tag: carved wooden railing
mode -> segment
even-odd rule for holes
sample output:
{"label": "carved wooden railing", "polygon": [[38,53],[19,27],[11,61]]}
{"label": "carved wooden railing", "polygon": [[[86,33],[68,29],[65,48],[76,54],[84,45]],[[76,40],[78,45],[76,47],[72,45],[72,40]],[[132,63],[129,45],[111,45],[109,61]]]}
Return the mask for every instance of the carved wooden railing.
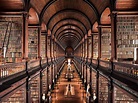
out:
{"label": "carved wooden railing", "polygon": [[20,62],[22,63],[13,63],[2,65],[0,67],[0,78],[4,78],[9,76],[12,75],[13,75],[20,72],[25,70],[26,68],[26,63],[24,62]]}
{"label": "carved wooden railing", "polygon": [[[4,65],[0,65],[0,84],[4,81],[6,81],[4,80],[10,76],[10,78],[13,78],[11,76],[16,77],[14,76],[18,76],[15,74],[18,74],[22,72],[24,72],[21,74],[25,73],[24,74],[29,71],[29,72],[35,69],[35,68],[39,68],[39,69],[43,68],[43,65],[47,65],[48,62],[50,65],[51,61],[51,58],[49,58],[47,62],[47,59],[39,59],[30,61],[26,61],[18,63],[9,63]],[[65,58],[63,58],[59,57],[61,58],[56,58],[56,60],[60,62],[61,61]]]}
{"label": "carved wooden railing", "polygon": [[114,71],[118,71],[118,72],[126,74],[130,76],[138,78],[138,65],[136,64],[129,64],[125,63],[113,62],[113,67]]}

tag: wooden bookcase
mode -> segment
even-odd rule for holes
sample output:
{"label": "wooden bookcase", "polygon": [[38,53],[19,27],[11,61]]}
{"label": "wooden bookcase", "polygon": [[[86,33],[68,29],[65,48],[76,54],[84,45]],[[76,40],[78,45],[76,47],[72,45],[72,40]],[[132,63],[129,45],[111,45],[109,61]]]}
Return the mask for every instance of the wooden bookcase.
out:
{"label": "wooden bookcase", "polygon": [[117,86],[114,86],[114,103],[136,103],[138,102],[134,100],[128,95],[124,92],[123,91],[122,89]]}
{"label": "wooden bookcase", "polygon": [[12,95],[7,99],[2,102],[3,103],[25,103],[25,98],[26,96],[25,95],[26,91],[25,93],[25,88],[21,88],[23,89],[19,90]]}
{"label": "wooden bookcase", "polygon": [[47,70],[44,70],[42,74],[42,92],[45,93],[47,92]]}
{"label": "wooden bookcase", "polygon": [[45,49],[46,45],[46,36],[42,34],[41,37],[41,56],[43,60],[46,56],[46,47]]}
{"label": "wooden bookcase", "polygon": [[30,89],[31,103],[39,103],[39,97],[40,89],[39,84],[40,86],[40,82],[39,78],[40,80],[39,76],[35,76],[37,77],[32,78],[30,82],[29,81]]}
{"label": "wooden bookcase", "polygon": [[12,17],[14,18],[8,17],[2,17],[0,21],[0,42],[1,40],[0,45],[0,62],[3,62],[1,63],[6,62],[6,63],[13,62],[17,62],[21,61],[22,55],[22,17]]}
{"label": "wooden bookcase", "polygon": [[137,47],[138,47],[138,15],[117,15],[117,58],[120,59],[128,59],[133,60],[134,54],[134,48]]}
{"label": "wooden bookcase", "polygon": [[111,28],[102,28],[101,42],[101,56],[103,59],[107,59],[106,60],[111,58]]}
{"label": "wooden bookcase", "polygon": [[49,59],[50,57],[50,51],[51,53],[50,46],[50,41],[51,37],[49,36],[48,35],[47,44],[47,55]]}
{"label": "wooden bookcase", "polygon": [[29,33],[28,38],[28,57],[30,60],[37,59],[38,55],[38,28],[33,27],[29,27],[28,30]]}
{"label": "wooden bookcase", "polygon": [[88,39],[88,48],[89,52],[88,53],[88,57],[91,58],[92,48],[91,49],[92,41],[90,36]]}
{"label": "wooden bookcase", "polygon": [[108,81],[104,76],[100,75],[99,78],[99,103],[108,103]]}
{"label": "wooden bookcase", "polygon": [[95,94],[96,96],[96,72],[94,71],[92,71],[92,78],[91,76],[92,80],[92,88],[93,96]]}
{"label": "wooden bookcase", "polygon": [[97,59],[98,55],[98,35],[93,35],[93,59]]}

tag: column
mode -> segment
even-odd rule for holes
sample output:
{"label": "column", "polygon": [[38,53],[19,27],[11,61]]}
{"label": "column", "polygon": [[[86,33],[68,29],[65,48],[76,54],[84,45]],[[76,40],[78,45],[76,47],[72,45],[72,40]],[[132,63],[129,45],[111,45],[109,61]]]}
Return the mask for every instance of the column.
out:
{"label": "column", "polygon": [[50,36],[50,53],[51,63],[52,61],[52,55],[53,55],[52,51],[53,47],[52,49],[53,43],[52,45],[53,40],[52,42],[52,36]]}
{"label": "column", "polygon": [[111,59],[114,60],[112,59],[117,59],[117,53],[116,40],[116,20],[117,22],[116,18],[116,14],[113,14],[112,12],[111,17],[111,42],[112,40],[111,45]]}
{"label": "column", "polygon": [[53,63],[53,85],[55,82],[55,65]]}
{"label": "column", "polygon": [[113,81],[111,77],[109,77],[110,79],[108,82],[108,103],[113,103],[113,102],[114,98],[113,100],[114,96],[113,83]]}
{"label": "column", "polygon": [[47,67],[47,93],[48,95],[49,87],[49,67]]}
{"label": "column", "polygon": [[22,51],[22,55],[23,53],[22,58],[24,59],[28,59],[28,21],[29,17],[27,13],[25,14],[23,14],[23,20],[22,33],[23,33],[22,37],[23,35],[22,39],[23,43],[22,41],[22,49],[23,47]]}
{"label": "column", "polygon": [[48,64],[48,34],[46,32],[45,37],[46,45],[45,46],[46,50],[45,52],[46,56],[45,54],[46,58]]}
{"label": "column", "polygon": [[91,97],[93,97],[92,90],[92,68],[90,68],[90,91]]}
{"label": "column", "polygon": [[101,27],[98,27],[98,58],[101,58]]}
{"label": "column", "polygon": [[96,78],[96,98],[95,102],[98,103],[99,103],[99,71],[97,71]]}
{"label": "column", "polygon": [[41,27],[42,26],[38,27],[38,58],[41,58]]}
{"label": "column", "polygon": [[42,94],[43,96],[42,91],[43,86],[42,88],[43,85],[41,84],[43,83],[42,78],[42,69],[40,72],[39,78],[40,76],[40,80],[39,91],[40,91],[39,96],[40,103],[42,103]]}
{"label": "column", "polygon": [[[93,34],[91,34],[91,59],[93,59]],[[91,60],[91,62],[92,62],[92,61]]]}

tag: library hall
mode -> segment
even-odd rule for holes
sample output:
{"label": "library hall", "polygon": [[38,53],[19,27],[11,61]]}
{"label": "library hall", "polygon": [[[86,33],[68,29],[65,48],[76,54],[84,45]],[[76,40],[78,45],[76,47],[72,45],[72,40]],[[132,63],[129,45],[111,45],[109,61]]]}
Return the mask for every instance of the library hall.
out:
{"label": "library hall", "polygon": [[138,103],[138,0],[0,0],[0,103]]}

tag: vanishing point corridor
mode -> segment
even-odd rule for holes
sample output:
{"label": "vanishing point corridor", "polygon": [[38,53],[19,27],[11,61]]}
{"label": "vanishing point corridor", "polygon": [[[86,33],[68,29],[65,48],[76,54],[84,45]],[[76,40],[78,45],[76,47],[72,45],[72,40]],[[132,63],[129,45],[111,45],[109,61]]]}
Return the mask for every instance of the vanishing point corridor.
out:
{"label": "vanishing point corridor", "polygon": [[0,103],[138,103],[138,0],[0,0]]}
{"label": "vanishing point corridor", "polygon": [[64,66],[60,76],[56,83],[53,91],[52,92],[52,103],[86,103],[86,92],[83,84],[82,83],[74,65],[73,63],[70,68],[71,69],[70,72],[72,75],[71,79],[72,78],[69,82],[68,80],[68,76],[67,76],[69,72],[68,69],[69,68],[66,62],[65,65],[66,66]]}

